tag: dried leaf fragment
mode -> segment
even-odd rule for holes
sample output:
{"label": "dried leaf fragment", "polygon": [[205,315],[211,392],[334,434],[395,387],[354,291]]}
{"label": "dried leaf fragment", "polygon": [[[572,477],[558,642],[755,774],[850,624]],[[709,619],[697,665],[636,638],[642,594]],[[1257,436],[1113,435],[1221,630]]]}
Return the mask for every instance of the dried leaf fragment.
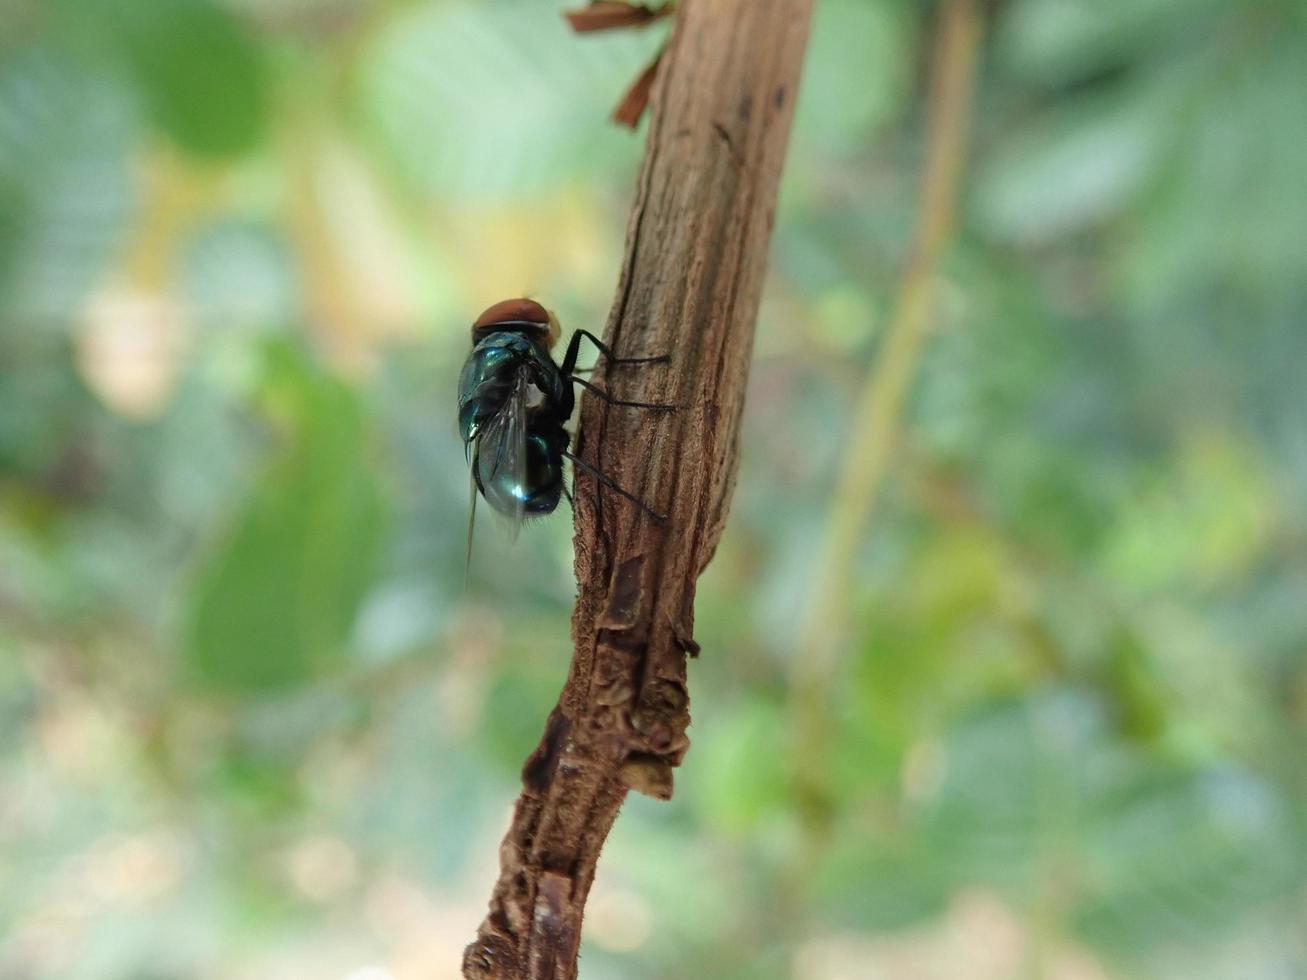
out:
{"label": "dried leaf fragment", "polygon": [[636,127],[648,104],[652,88],[662,56],[661,50],[631,85],[614,111],[612,118],[614,122],[632,129]]}
{"label": "dried leaf fragment", "polygon": [[642,27],[671,13],[674,5],[667,3],[656,7],[648,5],[628,3],[621,0],[596,0],[587,7],[563,12],[574,31],[581,33],[632,27]]}

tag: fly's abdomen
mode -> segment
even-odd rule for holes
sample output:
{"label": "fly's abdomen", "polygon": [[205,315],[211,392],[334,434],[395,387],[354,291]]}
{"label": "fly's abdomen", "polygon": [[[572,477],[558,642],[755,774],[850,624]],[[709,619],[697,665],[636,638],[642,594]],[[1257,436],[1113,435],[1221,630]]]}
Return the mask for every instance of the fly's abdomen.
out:
{"label": "fly's abdomen", "polygon": [[493,443],[481,446],[476,462],[476,474],[478,486],[487,502],[496,510],[510,516],[520,511],[533,516],[551,513],[558,505],[563,483],[563,458],[560,450],[566,446],[566,433],[560,430],[562,442],[553,434],[530,433],[526,439],[526,461],[522,474],[513,474],[507,468],[495,465],[500,455]]}

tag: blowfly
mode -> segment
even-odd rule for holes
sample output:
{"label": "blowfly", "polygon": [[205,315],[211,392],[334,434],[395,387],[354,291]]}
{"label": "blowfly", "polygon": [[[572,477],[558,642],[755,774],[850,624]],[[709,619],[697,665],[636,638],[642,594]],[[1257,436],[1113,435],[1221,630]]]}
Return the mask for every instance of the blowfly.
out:
{"label": "blowfly", "polygon": [[491,507],[509,519],[514,535],[526,517],[547,515],[557,507],[561,494],[570,496],[564,483],[563,460],[595,476],[599,483],[635,504],[659,523],[665,519],[638,498],[568,451],[570,437],[564,426],[575,408],[574,384],[582,386],[610,405],[670,412],[675,406],[619,400],[577,375],[576,363],[582,338],[588,339],[612,364],[643,364],[665,362],[668,356],[618,357],[589,331],[577,330],[571,337],[560,366],[550,354],[559,337],[559,325],[555,315],[531,299],[509,299],[489,307],[472,325],[472,350],[461,371],[459,383],[459,425],[471,471],[472,507],[468,535],[469,557],[478,492]]}

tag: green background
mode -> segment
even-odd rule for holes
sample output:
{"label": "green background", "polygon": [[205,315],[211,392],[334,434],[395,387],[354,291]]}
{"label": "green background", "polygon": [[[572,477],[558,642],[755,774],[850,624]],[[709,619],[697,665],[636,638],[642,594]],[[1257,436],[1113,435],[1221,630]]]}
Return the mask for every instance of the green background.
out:
{"label": "green background", "polygon": [[[671,804],[632,797],[607,845],[587,917],[583,978],[1290,980],[1307,976],[1307,6],[1293,0],[1013,0],[988,5],[970,151],[955,236],[935,280],[935,313],[882,499],[846,590],[852,633],[822,680],[830,737],[823,811],[799,806],[789,735],[811,709],[787,695],[834,482],[850,446],[848,409],[881,345],[915,218],[933,7],[905,0],[820,0],[777,220],[731,523],[699,590],[690,751]],[[0,979],[412,980],[451,977],[485,907],[520,765],[536,741],[565,674],[572,583],[569,516],[532,524],[515,546],[486,519],[464,587],[467,472],[452,416],[470,319],[505,295],[537,295],[569,326],[601,327],[613,293],[641,140],[604,120],[666,30],[574,37],[552,3],[523,0],[5,0],[0,5]]]}

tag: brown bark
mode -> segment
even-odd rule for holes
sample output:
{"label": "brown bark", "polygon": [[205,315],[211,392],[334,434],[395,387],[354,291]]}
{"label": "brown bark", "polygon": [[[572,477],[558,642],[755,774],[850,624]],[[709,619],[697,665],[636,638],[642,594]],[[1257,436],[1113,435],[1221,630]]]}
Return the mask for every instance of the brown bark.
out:
{"label": "brown bark", "polygon": [[569,676],[540,744],[523,767],[523,789],[500,851],[501,868],[485,921],[464,956],[466,978],[574,979],[582,916],[601,848],[629,788],[666,800],[672,793],[672,771],[688,749],[687,655],[694,655],[693,603],[696,581],[717,546],[733,488],[748,367],[777,193],[813,0],[682,0],[654,88],[652,119],[627,238],[625,262],[604,340],[623,357],[670,353],[670,363],[601,369],[593,380],[623,399],[679,404],[674,415],[608,407],[589,395],[583,399],[577,453],[669,517],[662,526],[581,472],[577,477],[575,552],[579,592],[573,619],[575,649]]}

